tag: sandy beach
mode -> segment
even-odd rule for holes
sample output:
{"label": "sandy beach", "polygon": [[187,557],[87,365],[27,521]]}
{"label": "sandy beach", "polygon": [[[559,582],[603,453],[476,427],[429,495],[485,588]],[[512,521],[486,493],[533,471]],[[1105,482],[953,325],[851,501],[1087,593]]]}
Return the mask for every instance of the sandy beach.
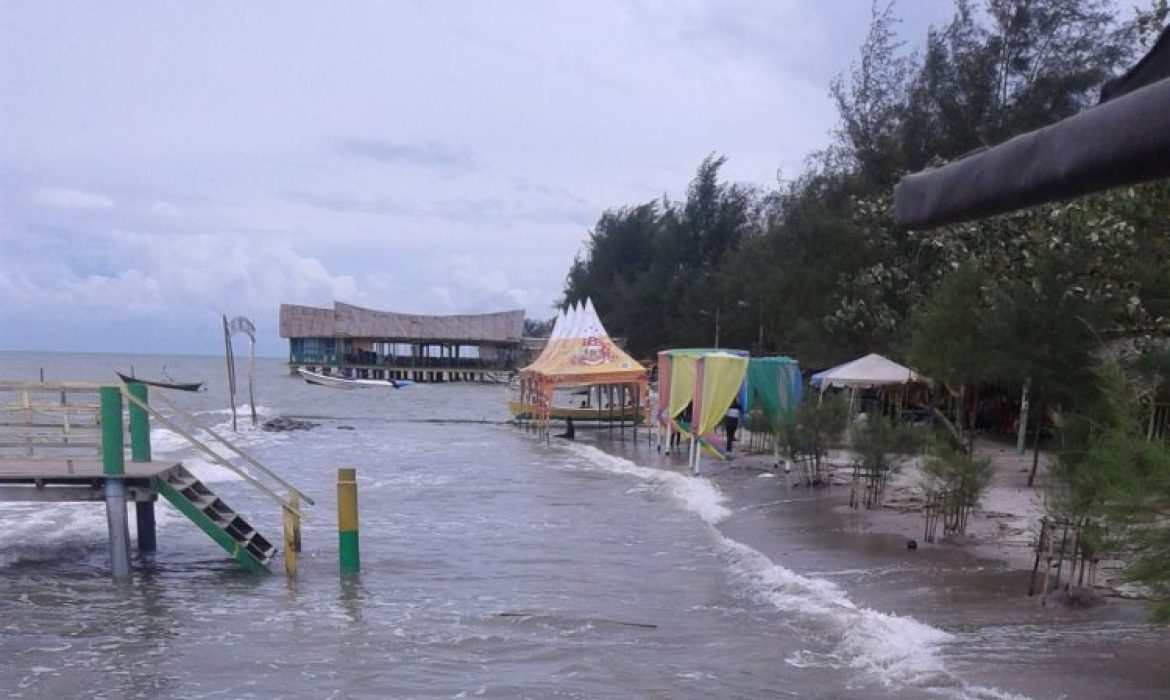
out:
{"label": "sandy beach", "polygon": [[[935,543],[926,542],[925,515],[926,493],[919,458],[904,461],[890,477],[880,507],[850,508],[848,496],[853,456],[847,449],[829,453],[831,489],[839,492],[832,508],[837,512],[850,514],[863,530],[903,537],[921,547],[934,547],[966,551],[979,558],[996,560],[1013,569],[1030,571],[1035,564],[1035,543],[1039,533],[1041,519],[1046,515],[1044,481],[1052,455],[1041,451],[1035,487],[1026,485],[1033,461],[1031,448],[1019,455],[1014,445],[1001,441],[978,439],[975,449],[975,455],[991,458],[992,478],[977,507],[971,511],[965,536],[942,538],[940,526]],[[758,470],[775,474],[778,479],[789,481],[793,490],[804,489],[795,477],[784,473],[782,463],[778,468],[771,452],[751,451],[746,445],[719,468],[711,461],[706,462],[710,469],[729,468]],[[1116,567],[1103,565],[1096,584],[1100,594],[1133,596],[1134,592],[1125,586]]]}

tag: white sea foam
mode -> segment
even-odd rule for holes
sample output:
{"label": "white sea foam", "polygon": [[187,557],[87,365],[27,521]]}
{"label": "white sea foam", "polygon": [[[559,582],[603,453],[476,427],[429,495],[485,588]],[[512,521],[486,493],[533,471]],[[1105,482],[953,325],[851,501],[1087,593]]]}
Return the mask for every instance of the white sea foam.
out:
{"label": "white sea foam", "polygon": [[188,449],[190,445],[186,438],[167,428],[163,427],[152,427],[150,434],[152,455],[168,455]]}
{"label": "white sea foam", "polygon": [[[227,423],[230,424],[230,418],[232,411],[231,406],[220,409],[212,409],[200,411],[200,415],[218,415],[228,417]],[[236,406],[236,414],[240,417],[250,416],[251,408],[245,403]],[[261,416],[272,414],[275,410],[270,407],[262,405],[257,405],[256,410],[258,415]]]}
{"label": "white sea foam", "polygon": [[969,685],[947,671],[938,648],[953,638],[949,633],[908,617],[875,611],[857,606],[840,587],[828,580],[800,575],[776,563],[759,551],[723,535],[715,525],[730,515],[720,491],[707,479],[642,466],[587,445],[571,444],[566,447],[607,471],[635,476],[665,487],[672,496],[712,526],[713,534],[732,575],[763,601],[784,612],[797,615],[824,632],[833,648],[827,653],[803,650],[784,660],[793,667],[851,667],[873,676],[889,687],[916,687],[953,700],[1025,700],[1029,698],[994,689]]}
{"label": "white sea foam", "polygon": [[241,475],[227,468],[209,460],[198,458],[188,458],[183,460],[183,465],[188,469],[199,479],[205,483],[218,483],[243,481],[244,479]]}
{"label": "white sea foam", "polygon": [[697,514],[707,523],[715,524],[729,516],[731,511],[722,505],[724,496],[713,483],[705,479],[662,470],[638,466],[629,460],[606,453],[594,447],[573,443],[565,446],[570,450],[584,457],[593,464],[609,471],[638,477],[650,484],[659,487]]}
{"label": "white sea foam", "polygon": [[[250,474],[252,469],[234,451],[225,446],[221,440],[225,440],[236,448],[250,454],[255,449],[269,446],[287,440],[288,436],[282,433],[265,431],[261,429],[262,422],[253,426],[249,417],[245,418],[243,412],[237,423],[237,429],[233,430],[231,424],[229,409],[202,412],[197,417],[198,425],[187,425],[187,421],[175,421],[200,443],[225,460]],[[208,483],[240,481],[244,478],[232,470],[222,466],[202,447],[195,444],[186,436],[155,421],[151,431],[152,454],[156,460],[171,460],[180,461],[200,479]],[[258,406],[259,420],[263,421],[263,410]],[[212,416],[219,422],[211,422]]]}
{"label": "white sea foam", "polygon": [[[0,504],[0,522],[5,523],[0,533],[0,547],[5,548],[0,554],[0,566],[7,566],[23,560],[38,560],[59,557],[62,551],[93,547],[105,549],[108,543],[108,529],[104,502],[82,503],[12,503]],[[161,530],[172,522],[185,519],[181,514],[164,504],[156,508],[156,526]],[[137,539],[136,520],[132,515],[128,520],[131,539]]]}

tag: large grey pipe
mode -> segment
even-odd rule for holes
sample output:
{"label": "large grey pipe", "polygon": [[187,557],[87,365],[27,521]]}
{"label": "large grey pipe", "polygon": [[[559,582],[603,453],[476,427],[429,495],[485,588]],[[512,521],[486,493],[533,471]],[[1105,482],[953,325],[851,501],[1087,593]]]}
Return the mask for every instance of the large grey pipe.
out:
{"label": "large grey pipe", "polygon": [[1041,129],[1017,136],[997,146],[982,150],[949,164],[903,177],[894,190],[894,218],[900,228],[923,229],[992,215],[1110,188],[1170,177],[1170,78],[1165,78]]}

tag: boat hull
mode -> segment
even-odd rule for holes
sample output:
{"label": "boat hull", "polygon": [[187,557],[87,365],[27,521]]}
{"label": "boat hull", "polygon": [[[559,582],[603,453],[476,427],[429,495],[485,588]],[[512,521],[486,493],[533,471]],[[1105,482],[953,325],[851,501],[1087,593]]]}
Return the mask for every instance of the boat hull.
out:
{"label": "boat hull", "polygon": [[181,391],[187,391],[191,392],[198,391],[202,386],[203,382],[165,382],[154,380],[148,380],[127,375],[117,372],[120,379],[125,383],[130,383],[135,382],[150,386]]}
{"label": "boat hull", "polygon": [[[598,421],[603,422],[617,421],[628,422],[641,422],[643,413],[635,407],[626,407],[622,409],[599,409],[595,407],[573,407],[553,406],[550,411],[550,419],[557,420],[563,420],[570,418],[578,422]],[[510,399],[507,402],[510,413],[516,418],[533,418],[533,405],[522,405],[519,401]]]}
{"label": "boat hull", "polygon": [[399,389],[409,385],[409,381],[399,380],[351,379],[326,375],[302,368],[297,372],[310,384],[341,389],[369,389],[373,388],[392,389]]}

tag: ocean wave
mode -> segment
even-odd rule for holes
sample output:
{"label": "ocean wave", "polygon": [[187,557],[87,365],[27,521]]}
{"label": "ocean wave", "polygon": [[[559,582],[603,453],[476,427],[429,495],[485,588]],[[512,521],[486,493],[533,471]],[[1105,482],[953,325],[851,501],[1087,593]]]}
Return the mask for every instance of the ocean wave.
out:
{"label": "ocean wave", "polygon": [[245,480],[240,474],[212,461],[196,457],[183,460],[183,465],[189,470],[201,481],[208,484],[215,483],[237,482]]}
{"label": "ocean wave", "polygon": [[723,495],[712,482],[701,478],[637,465],[627,459],[609,454],[593,446],[573,443],[564,447],[585,458],[593,464],[609,471],[639,477],[652,485],[657,486],[698,515],[708,524],[716,524],[730,515],[731,511],[721,504],[725,499]]}
{"label": "ocean wave", "polygon": [[[108,528],[104,502],[67,502],[63,503],[0,503],[0,520],[4,525],[0,535],[0,567],[27,561],[53,561],[78,557],[78,553],[98,553],[105,555],[108,549]],[[162,531],[169,523],[187,520],[178,511],[161,502],[156,508],[156,527]],[[136,518],[130,513],[128,519],[129,532],[132,540],[137,540]]]}
{"label": "ocean wave", "polygon": [[204,419],[200,425],[190,426],[179,423],[186,435],[156,422],[151,431],[151,449],[155,459],[172,459],[185,462],[210,459],[205,450],[192,442],[188,435],[230,462],[237,463],[237,456],[221,442],[220,437],[238,449],[249,451],[269,447],[288,440],[288,434],[263,430],[263,418],[253,427],[250,418],[243,418],[238,421],[237,429],[233,431],[230,420],[212,424]]}
{"label": "ocean wave", "polygon": [[724,495],[706,478],[640,466],[629,460],[587,445],[571,444],[565,447],[607,471],[638,477],[661,487],[712,527],[714,537],[733,577],[743,583],[758,599],[781,611],[797,615],[816,625],[828,639],[832,649],[826,654],[803,649],[784,660],[792,667],[852,668],[876,678],[887,687],[912,687],[952,700],[1030,700],[1025,696],[968,684],[948,671],[938,649],[953,639],[951,634],[911,618],[858,607],[836,583],[820,578],[804,576],[777,564],[757,550],[722,534],[716,525],[732,513],[723,503]]}

